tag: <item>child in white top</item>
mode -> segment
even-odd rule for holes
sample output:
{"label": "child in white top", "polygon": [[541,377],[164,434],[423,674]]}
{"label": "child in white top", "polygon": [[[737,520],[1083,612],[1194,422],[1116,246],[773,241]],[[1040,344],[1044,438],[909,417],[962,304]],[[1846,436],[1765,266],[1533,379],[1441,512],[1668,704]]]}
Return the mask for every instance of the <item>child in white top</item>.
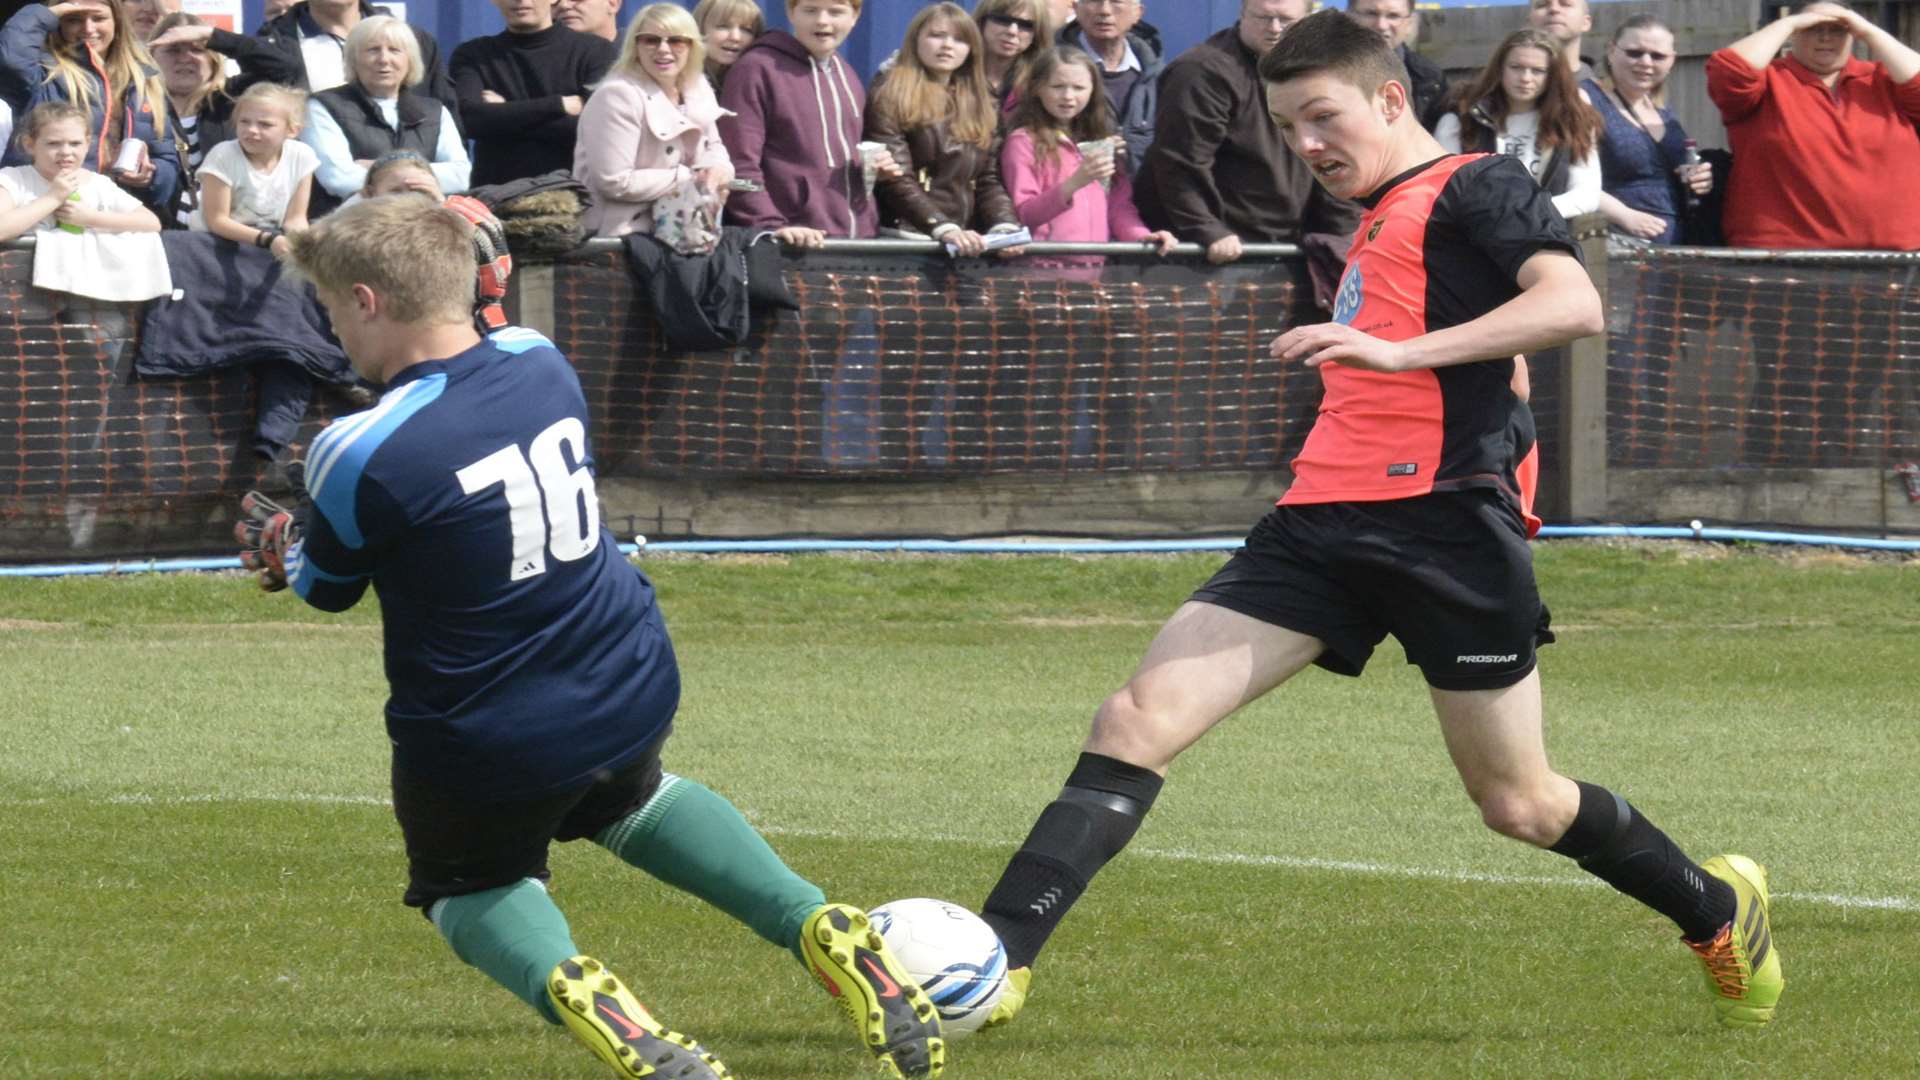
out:
{"label": "child in white top", "polygon": [[82,168],[89,147],[90,116],[87,111],[60,101],[40,105],[23,117],[18,129],[19,145],[33,163],[0,169],[0,241],[11,240],[29,231],[50,231],[57,228],[76,234],[89,230],[108,232],[159,232],[160,225],[153,213],[109,179]]}
{"label": "child in white top", "polygon": [[141,301],[171,293],[172,283],[159,235],[160,223],[153,213],[109,178],[83,169],[90,140],[91,114],[66,102],[48,102],[33,109],[19,123],[17,138],[32,164],[0,169],[0,243],[34,231],[33,283],[36,287],[110,301]]}
{"label": "child in white top", "polygon": [[318,156],[310,146],[296,139],[305,115],[305,93],[278,84],[260,83],[249,87],[236,103],[232,117],[236,138],[220,143],[208,152],[198,171],[200,205],[189,225],[241,244],[249,244],[283,254],[289,247],[284,234],[307,229],[307,213]]}

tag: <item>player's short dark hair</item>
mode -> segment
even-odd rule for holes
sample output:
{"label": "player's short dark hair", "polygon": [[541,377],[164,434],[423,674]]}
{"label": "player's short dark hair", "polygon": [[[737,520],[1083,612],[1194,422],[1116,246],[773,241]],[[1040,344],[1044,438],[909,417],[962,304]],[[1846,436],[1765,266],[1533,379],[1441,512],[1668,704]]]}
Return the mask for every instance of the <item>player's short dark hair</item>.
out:
{"label": "player's short dark hair", "polygon": [[1412,84],[1399,54],[1376,33],[1339,11],[1329,8],[1309,16],[1290,27],[1278,43],[1261,58],[1257,69],[1264,83],[1284,83],[1320,74],[1331,74],[1358,87],[1371,100],[1388,81],[1398,82],[1405,89]]}
{"label": "player's short dark hair", "polygon": [[365,285],[381,296],[395,321],[411,324],[457,324],[471,321],[475,295],[475,259],[472,222],[425,195],[408,193],[368,199],[326,215],[308,229],[288,235],[291,251],[287,261],[321,291],[344,297],[356,285]]}

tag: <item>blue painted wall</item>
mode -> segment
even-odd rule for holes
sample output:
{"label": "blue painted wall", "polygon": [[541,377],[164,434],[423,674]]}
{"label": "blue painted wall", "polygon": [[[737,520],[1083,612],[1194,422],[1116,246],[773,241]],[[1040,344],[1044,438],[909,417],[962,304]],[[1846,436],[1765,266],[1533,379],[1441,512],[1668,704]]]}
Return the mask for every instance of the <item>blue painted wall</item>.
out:
{"label": "blue painted wall", "polygon": [[[842,55],[865,77],[901,44],[906,26],[917,12],[937,0],[864,0],[863,13]],[[1241,0],[1145,0],[1146,20],[1159,28],[1170,59],[1216,31],[1232,24],[1238,17]],[[407,20],[434,33],[443,46],[443,55],[464,39],[500,32],[504,22],[488,0],[407,0]],[[784,0],[760,0],[768,10],[769,25],[786,29]],[[261,0],[242,0],[247,29],[260,25]],[[623,24],[649,0],[624,0],[621,20]],[[1440,7],[1484,6],[1484,0],[1437,0]],[[1322,0],[1323,6],[1345,7],[1345,0]],[[958,0],[970,11],[974,0]],[[694,0],[684,0],[682,5],[691,9]],[[1420,0],[1423,7],[1432,5],[1433,0]],[[1520,0],[1499,0],[1510,4]]]}
{"label": "blue painted wall", "polygon": [[[1145,0],[1145,19],[1159,30],[1170,58],[1237,20],[1242,0]],[[842,53],[863,74],[871,73],[885,57],[901,46],[906,28],[916,13],[938,0],[865,0],[861,18]],[[763,0],[763,5],[781,10],[769,10],[769,23],[784,28],[787,24],[782,0]],[[965,8],[972,9],[972,0],[956,0]]]}
{"label": "blue painted wall", "polygon": [[[864,77],[874,71],[881,61],[901,45],[906,27],[916,13],[936,0],[865,0],[862,15],[842,53]],[[1172,57],[1237,19],[1241,0],[1146,0],[1146,19],[1158,28]],[[407,0],[407,20],[432,32],[441,43],[444,55],[463,39],[500,32],[504,23],[493,5],[483,0]],[[783,0],[762,0],[771,26],[787,28]],[[260,25],[261,0],[243,0],[243,10],[248,30]],[[624,0],[621,25],[646,3],[636,0]],[[962,6],[971,9],[973,0],[960,0]]]}

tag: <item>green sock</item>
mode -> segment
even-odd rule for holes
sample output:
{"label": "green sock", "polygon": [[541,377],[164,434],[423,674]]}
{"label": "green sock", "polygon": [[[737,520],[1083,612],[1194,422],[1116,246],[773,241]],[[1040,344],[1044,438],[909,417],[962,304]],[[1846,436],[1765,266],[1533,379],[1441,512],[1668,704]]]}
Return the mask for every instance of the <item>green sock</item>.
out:
{"label": "green sock", "polygon": [[544,992],[546,979],[555,966],[578,953],[564,916],[539,882],[529,878],[505,887],[438,900],[429,910],[432,920],[458,956],[525,1001],[551,1023],[560,1023]]}
{"label": "green sock", "polygon": [[820,888],[793,872],[729,801],[699,783],[668,773],[647,804],[595,835],[594,841],[639,869],[714,906],[749,926],[755,933],[801,958],[798,935],[806,917],[825,902]]}

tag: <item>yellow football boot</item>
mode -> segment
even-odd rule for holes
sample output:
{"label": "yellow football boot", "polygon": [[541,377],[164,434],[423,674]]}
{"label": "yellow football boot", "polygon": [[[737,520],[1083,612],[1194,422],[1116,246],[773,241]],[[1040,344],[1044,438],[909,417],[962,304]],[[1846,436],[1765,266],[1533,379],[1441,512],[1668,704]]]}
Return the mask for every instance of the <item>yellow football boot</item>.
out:
{"label": "yellow football boot", "polygon": [[1687,942],[1704,966],[1720,1020],[1731,1027],[1758,1027],[1770,1022],[1784,987],[1780,956],[1771,939],[1769,893],[1765,868],[1744,855],[1721,855],[1703,861],[1700,868],[1731,886],[1736,895],[1735,917],[1709,942]]}
{"label": "yellow football boot", "polygon": [[945,1045],[935,1007],[917,983],[905,974],[864,912],[847,904],[826,904],[809,916],[802,927],[801,940],[803,955],[814,976],[852,1019],[862,1042],[894,1077],[938,1077],[945,1065]]}
{"label": "yellow football boot", "polygon": [[652,1077],[661,1080],[728,1080],[732,1075],[722,1063],[690,1037],[662,1027],[619,980],[599,962],[590,957],[578,956],[557,965],[546,980],[547,997],[568,1030],[622,1076],[634,1080]]}
{"label": "yellow football boot", "polygon": [[985,1030],[1003,1025],[1014,1019],[1024,1005],[1033,975],[1029,966],[1008,970],[1004,991],[980,1030]]}

